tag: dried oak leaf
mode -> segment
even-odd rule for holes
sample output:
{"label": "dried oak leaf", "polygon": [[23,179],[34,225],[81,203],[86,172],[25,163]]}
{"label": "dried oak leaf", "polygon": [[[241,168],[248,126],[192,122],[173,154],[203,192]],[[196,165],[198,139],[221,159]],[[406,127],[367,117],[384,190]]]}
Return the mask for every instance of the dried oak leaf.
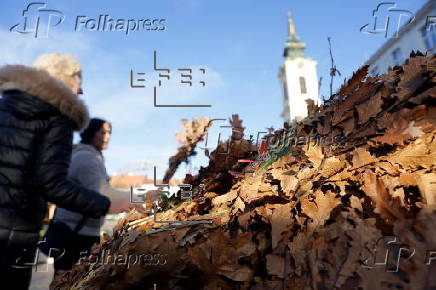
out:
{"label": "dried oak leaf", "polygon": [[323,276],[323,285],[328,289],[339,289],[344,286],[349,278],[355,278],[355,271],[362,267],[360,262],[362,251],[366,244],[376,241],[381,235],[380,231],[375,226],[375,219],[360,219],[356,213],[352,211],[342,212],[335,221],[335,223],[330,224],[324,228],[322,233],[328,242],[328,250],[319,249],[321,253],[320,259],[325,262],[318,266],[318,270],[325,270],[328,274]]}
{"label": "dried oak leaf", "polygon": [[337,205],[341,203],[339,199],[335,197],[335,193],[329,191],[325,194],[322,193],[322,191],[315,191],[315,198],[314,202],[309,201],[308,199],[304,199],[301,203],[302,212],[309,216],[313,221],[313,228],[319,225],[323,225],[327,219],[329,219],[331,212]]}
{"label": "dried oak leaf", "polygon": [[239,212],[244,212],[245,208],[245,204],[240,197],[237,197],[237,198],[233,205],[232,206],[232,214],[234,215],[238,213]]}
{"label": "dried oak leaf", "polygon": [[366,77],[368,71],[369,65],[365,65],[361,67],[355,72],[353,72],[353,74],[346,84],[341,87],[339,91],[339,94],[344,96],[352,94],[362,83]]}
{"label": "dried oak leaf", "polygon": [[421,137],[414,141],[412,143],[405,147],[388,156],[386,159],[393,164],[398,164],[404,169],[415,170],[419,168],[431,168],[436,162],[436,154],[432,154],[436,152],[431,149],[432,144],[426,144],[425,138]]}
{"label": "dried oak leaf", "polygon": [[125,245],[133,242],[139,237],[141,233],[133,229],[127,232],[126,236],[123,237],[123,240],[120,246],[121,247],[125,246]]}
{"label": "dried oak leaf", "polygon": [[[417,107],[411,112],[411,114],[415,122],[414,126],[419,127],[421,131],[425,133],[429,133],[433,131],[435,129],[436,125],[436,106],[430,107],[422,105],[421,105]],[[436,87],[435,89],[435,95],[436,93]]]}
{"label": "dried oak leaf", "polygon": [[270,217],[272,230],[271,229],[272,245],[273,250],[282,238],[282,233],[290,229],[292,222],[291,217],[292,215],[290,210],[294,207],[294,203],[286,203],[288,204],[279,205],[273,212],[272,216]]}
{"label": "dried oak leaf", "polygon": [[238,216],[238,224],[243,228],[246,230],[247,230],[249,226],[249,222],[251,217],[253,213],[252,211],[248,211],[250,212],[246,212]]}
{"label": "dried oak leaf", "polygon": [[284,278],[285,266],[285,261],[284,257],[278,255],[270,254],[269,254],[265,256],[267,261],[266,267],[269,275],[273,275],[278,277],[280,278]]}
{"label": "dried oak leaf", "polygon": [[406,217],[404,208],[401,207],[401,201],[397,198],[393,198],[389,193],[386,186],[381,179],[377,178],[377,176],[370,170],[367,168],[363,174],[363,179],[364,183],[363,190],[366,194],[371,197],[375,204],[375,208],[374,212],[379,214],[387,222],[392,223],[397,220],[403,221]]}
{"label": "dried oak leaf", "polygon": [[352,180],[356,178],[353,176],[353,172],[347,169],[342,171],[341,171],[335,174],[326,180],[333,182],[345,180]]}
{"label": "dried oak leaf", "polygon": [[315,169],[319,168],[324,158],[323,149],[321,146],[315,145],[312,142],[307,145],[303,147],[303,151],[304,151],[306,156],[307,156],[314,166]]}
{"label": "dried oak leaf", "polygon": [[360,125],[365,123],[371,118],[373,118],[377,116],[377,114],[381,112],[381,108],[383,104],[382,93],[383,92],[378,92],[368,100],[366,102],[356,105],[356,109],[358,114],[358,120],[357,124]]}
{"label": "dried oak leaf", "polygon": [[352,208],[359,210],[359,212],[363,213],[362,203],[362,199],[360,199],[357,197],[353,195],[350,198],[350,204]]}
{"label": "dried oak leaf", "polygon": [[332,125],[336,126],[343,121],[349,118],[353,117],[355,105],[361,102],[365,99],[369,98],[383,85],[380,83],[370,82],[366,82],[361,84],[357,90],[350,95],[343,101],[339,103],[335,109],[332,121]]}
{"label": "dried oak leaf", "polygon": [[420,87],[426,82],[426,78],[423,76],[426,71],[427,58],[422,56],[418,56],[408,59],[407,63],[402,66],[403,72],[400,76],[400,80],[398,84],[398,93],[396,94],[400,100],[402,100],[410,96]]}
{"label": "dried oak leaf", "polygon": [[394,233],[402,243],[403,243],[412,251],[414,255],[408,259],[402,259],[400,265],[400,271],[410,280],[409,284],[415,289],[434,289],[436,286],[436,264],[434,261],[434,255],[436,247],[436,233],[434,230],[436,227],[436,213],[433,209],[425,208],[420,211],[414,221],[412,227],[405,227],[402,225],[394,225]]}
{"label": "dried oak leaf", "polygon": [[411,173],[404,172],[400,173],[398,181],[400,185],[408,187],[409,186],[416,186],[417,184],[416,177],[415,179],[415,174]]}
{"label": "dried oak leaf", "polygon": [[377,161],[377,158],[373,157],[365,148],[359,147],[353,151],[353,157],[352,161],[353,165],[353,168],[359,168],[369,164],[371,164]]}
{"label": "dried oak leaf", "polygon": [[381,177],[381,179],[386,187],[391,197],[395,199],[397,197],[400,202],[402,207],[405,207],[406,205],[405,197],[403,188],[400,188],[400,184],[398,178],[392,177],[388,175],[385,175]]}
{"label": "dried oak leaf", "polygon": [[310,245],[310,238],[312,237],[303,232],[299,231],[292,241],[288,243],[288,248],[290,253],[293,258],[295,267],[293,269],[296,275],[300,276],[307,271],[307,258],[308,250],[307,250]]}
{"label": "dried oak leaf", "polygon": [[212,203],[215,207],[219,207],[221,204],[233,201],[235,199],[239,196],[238,195],[237,191],[233,190],[223,195],[218,196],[212,199]]}
{"label": "dried oak leaf", "polygon": [[336,157],[333,157],[335,156],[324,159],[322,169],[320,170],[320,174],[324,177],[328,177],[327,178],[333,175],[341,170],[346,166],[346,162],[340,158]]}
{"label": "dried oak leaf", "polygon": [[397,176],[400,174],[398,166],[395,166],[389,162],[383,161],[379,162],[377,162],[377,165],[379,169],[381,169],[388,174],[392,176]]}
{"label": "dried oak leaf", "polygon": [[291,192],[295,192],[296,188],[297,190],[297,185],[299,180],[295,177],[295,175],[287,173],[283,173],[280,178],[282,190],[284,191],[285,195],[290,196],[291,196]]}
{"label": "dried oak leaf", "polygon": [[429,173],[427,174],[422,174],[415,176],[417,181],[418,187],[425,202],[429,208],[431,208],[435,209],[436,207],[436,173]]}
{"label": "dried oak leaf", "polygon": [[317,172],[316,171],[317,168],[308,167],[304,167],[297,173],[297,177],[301,183],[304,180],[312,179],[313,175]]}
{"label": "dried oak leaf", "polygon": [[229,120],[230,125],[231,123],[232,129],[232,137],[231,135],[232,140],[240,140],[243,138],[244,134],[244,129],[245,129],[242,125],[242,123],[243,121],[239,119],[239,115],[237,114],[233,114],[230,120],[230,117]]}
{"label": "dried oak leaf", "polygon": [[343,122],[338,123],[337,126],[342,128],[343,130],[343,134],[346,136],[350,135],[355,129],[356,126],[355,121],[353,117],[351,117],[347,119],[342,121]]}
{"label": "dried oak leaf", "polygon": [[400,134],[407,135],[407,134],[410,135],[412,137],[419,137],[425,134],[421,129],[419,126],[415,126],[415,121],[410,121],[406,129]]}
{"label": "dried oak leaf", "polygon": [[253,275],[253,269],[245,265],[232,264],[228,264],[226,265],[222,265],[218,267],[217,272],[217,273],[226,277],[234,281],[242,282],[243,281],[249,281],[252,279]]}
{"label": "dried oak leaf", "polygon": [[256,245],[252,240],[251,233],[243,233],[239,234],[236,240],[231,240],[226,232],[219,230],[207,234],[206,238],[206,242],[211,250],[201,253],[192,253],[197,254],[196,259],[196,263],[203,264],[208,264],[208,269],[214,269],[213,273],[219,274],[235,281],[250,281],[253,275],[253,270],[247,266],[239,264],[239,259],[250,256],[256,251]]}
{"label": "dried oak leaf", "polygon": [[332,124],[331,125],[332,119],[332,114],[326,114],[325,116],[321,117],[321,122],[318,122],[316,128],[318,133],[322,135],[326,135],[330,133]]}

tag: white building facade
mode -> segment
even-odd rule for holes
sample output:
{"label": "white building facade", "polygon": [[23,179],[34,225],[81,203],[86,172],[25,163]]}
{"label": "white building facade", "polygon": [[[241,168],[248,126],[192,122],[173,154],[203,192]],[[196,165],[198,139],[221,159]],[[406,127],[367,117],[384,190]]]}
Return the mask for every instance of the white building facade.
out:
{"label": "white building facade", "polygon": [[300,120],[308,115],[306,99],[312,99],[316,104],[320,104],[318,88],[317,67],[317,61],[307,58],[304,54],[305,44],[300,41],[296,34],[295,29],[291,15],[289,13],[288,18],[288,39],[285,44],[284,55],[285,60],[283,65],[280,67],[279,76],[283,94],[284,109],[281,115],[285,122],[289,123],[295,120]]}
{"label": "white building facade", "polygon": [[411,18],[410,23],[406,24],[398,31],[398,35],[392,37],[375,52],[365,64],[369,65],[369,74],[373,76],[386,73],[391,66],[402,65],[409,56],[412,51],[417,51],[418,49],[421,53],[436,52],[436,0],[430,0]]}

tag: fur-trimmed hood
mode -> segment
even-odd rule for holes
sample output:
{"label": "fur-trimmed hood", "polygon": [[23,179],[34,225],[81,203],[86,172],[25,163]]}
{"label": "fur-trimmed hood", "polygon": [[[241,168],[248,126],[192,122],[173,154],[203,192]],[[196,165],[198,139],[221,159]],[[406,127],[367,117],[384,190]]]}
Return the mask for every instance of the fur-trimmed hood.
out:
{"label": "fur-trimmed hood", "polygon": [[18,90],[34,96],[43,101],[50,104],[59,110],[63,114],[67,116],[75,122],[77,130],[82,130],[87,124],[89,120],[89,113],[87,108],[83,101],[76,96],[63,82],[49,75],[47,72],[22,65],[9,65],[0,68],[0,93],[9,90]]}

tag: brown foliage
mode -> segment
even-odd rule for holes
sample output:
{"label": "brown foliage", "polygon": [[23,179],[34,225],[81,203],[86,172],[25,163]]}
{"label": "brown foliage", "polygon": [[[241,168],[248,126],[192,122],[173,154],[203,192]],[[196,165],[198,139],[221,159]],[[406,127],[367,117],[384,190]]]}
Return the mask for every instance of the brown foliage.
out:
{"label": "brown foliage", "polygon": [[[436,250],[436,130],[434,81],[436,73],[427,69],[425,64],[432,63],[434,68],[435,58],[415,55],[401,68],[396,67],[381,77],[366,78],[367,67],[360,69],[340,92],[338,97],[321,106],[312,118],[305,119],[294,128],[298,136],[313,134],[323,137],[336,136],[341,144],[293,146],[291,152],[270,165],[266,170],[253,173],[239,165],[236,159],[248,156],[252,150],[250,141],[238,138],[232,142],[229,155],[222,155],[212,152],[209,166],[200,170],[199,176],[188,176],[184,183],[205,183],[204,202],[196,198],[191,202],[185,202],[172,210],[158,214],[158,220],[172,220],[197,221],[198,224],[169,226],[131,213],[120,225],[113,238],[94,249],[96,254],[108,249],[113,253],[134,253],[157,252],[167,254],[167,263],[162,266],[133,265],[129,268],[125,265],[102,265],[82,264],[58,278],[53,287],[57,289],[68,287],[75,289],[127,289],[157,284],[159,289],[420,289],[436,288],[436,271],[434,263],[426,265],[429,250]],[[390,253],[397,253],[400,245],[406,251],[400,261],[397,271],[386,271],[396,266],[391,257],[385,265],[381,265],[373,250],[376,246],[382,256],[389,249]],[[388,243],[378,243],[382,237],[395,236],[395,240]],[[201,224],[202,220],[210,220],[211,224]],[[239,174],[228,174],[229,169]],[[283,134],[282,130],[275,133],[279,136]]]}

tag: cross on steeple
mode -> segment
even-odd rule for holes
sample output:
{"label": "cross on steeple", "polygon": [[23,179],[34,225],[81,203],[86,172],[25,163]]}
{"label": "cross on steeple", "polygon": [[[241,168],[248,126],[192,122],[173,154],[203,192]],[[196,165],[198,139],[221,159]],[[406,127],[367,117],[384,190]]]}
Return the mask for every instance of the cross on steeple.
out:
{"label": "cross on steeple", "polygon": [[288,29],[289,39],[296,39],[295,27],[293,23],[292,16],[291,12],[288,12]]}
{"label": "cross on steeple", "polygon": [[296,35],[296,31],[291,12],[288,12],[287,19],[288,17],[288,40],[287,40],[285,45],[284,56],[287,58],[291,59],[301,56],[299,57],[304,57],[304,50],[306,46],[304,43],[300,42],[300,38]]}

